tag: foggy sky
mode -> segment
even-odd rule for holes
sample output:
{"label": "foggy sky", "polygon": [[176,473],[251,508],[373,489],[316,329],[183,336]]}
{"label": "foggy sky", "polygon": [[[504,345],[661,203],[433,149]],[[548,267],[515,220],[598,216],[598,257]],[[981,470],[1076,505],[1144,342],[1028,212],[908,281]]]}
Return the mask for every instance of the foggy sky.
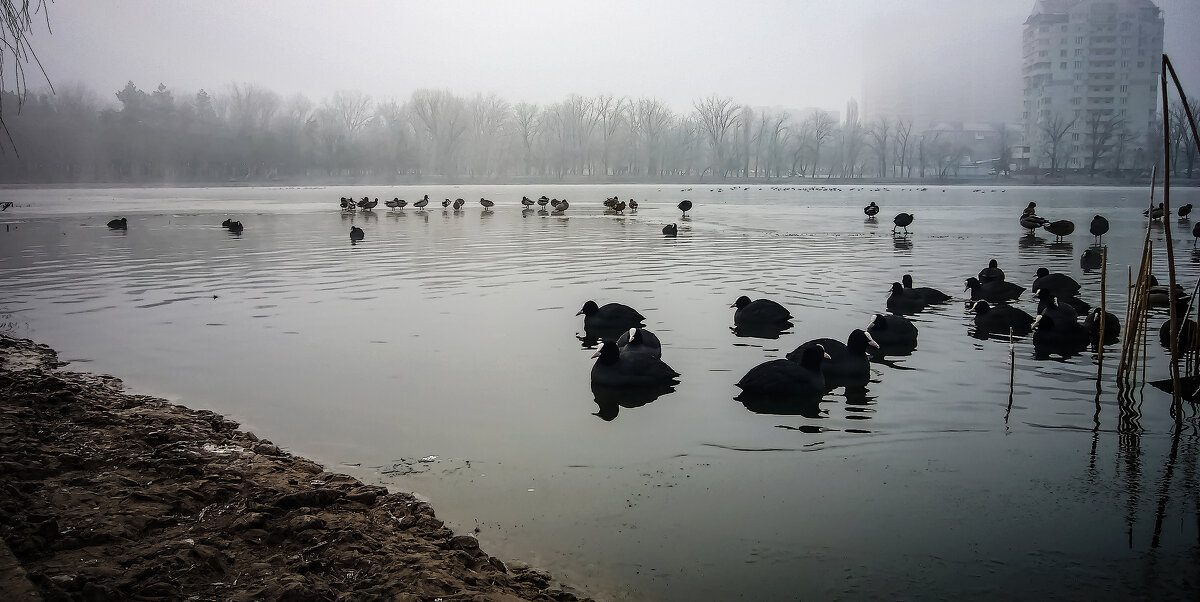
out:
{"label": "foggy sky", "polygon": [[[970,56],[994,56],[995,65],[961,65],[952,51],[943,62],[922,61],[913,71],[967,68],[1019,76],[1012,84],[1019,102],[1020,31],[1034,0],[958,0],[600,1],[347,1],[331,2],[215,0],[170,2],[115,0],[57,0],[49,6],[52,35],[37,24],[34,48],[54,84],[84,83],[109,103],[128,79],[147,91],[163,82],[180,96],[204,88],[218,95],[232,83],[257,83],[285,96],[300,92],[317,101],[338,90],[361,90],[377,100],[391,97],[403,100],[416,88],[446,88],[463,95],[491,91],[510,101],[557,102],[570,93],[655,96],[679,110],[689,110],[693,100],[716,93],[756,106],[817,107],[841,111],[850,97],[862,98],[868,65],[896,56],[919,55],[915,47],[895,47],[895,39],[864,39],[864,33],[887,21],[925,36],[956,35],[955,23],[993,21],[998,29],[1011,29],[1014,40],[1002,53],[974,52]],[[1157,0],[1167,17],[1165,44],[1185,85],[1200,90],[1200,36],[1193,35],[1200,18],[1200,0]]]}

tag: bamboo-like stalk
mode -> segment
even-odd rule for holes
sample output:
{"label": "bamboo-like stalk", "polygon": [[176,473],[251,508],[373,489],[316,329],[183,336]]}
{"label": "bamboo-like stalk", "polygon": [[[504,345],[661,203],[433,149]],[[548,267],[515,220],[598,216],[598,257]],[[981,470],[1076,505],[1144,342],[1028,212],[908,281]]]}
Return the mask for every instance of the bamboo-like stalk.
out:
{"label": "bamboo-like stalk", "polygon": [[[1149,283],[1153,253],[1151,219],[1147,219],[1143,250],[1136,283],[1133,279],[1131,265],[1129,269],[1130,289],[1128,299],[1126,319],[1126,337],[1122,345],[1122,352],[1117,371],[1118,380],[1124,382],[1137,378],[1137,368],[1140,357],[1144,356],[1143,349],[1147,346],[1146,327]],[[1153,167],[1151,177],[1151,185],[1147,215],[1151,214],[1154,207],[1155,188],[1157,172],[1157,166]],[[1145,380],[1145,367],[1143,362],[1141,378]]]}
{"label": "bamboo-like stalk", "polygon": [[1101,283],[1100,322],[1098,339],[1097,344],[1098,370],[1098,382],[1102,377],[1103,373],[1104,345],[1104,340],[1106,321],[1106,279],[1107,257],[1107,245],[1101,250]]}
{"label": "bamboo-like stalk", "polygon": [[1160,86],[1162,97],[1164,165],[1163,204],[1163,218],[1167,255],[1169,283],[1168,303],[1170,331],[1172,335],[1169,339],[1170,361],[1170,370],[1172,382],[1172,411],[1177,427],[1181,425],[1182,419],[1181,406],[1182,402],[1178,360],[1179,319],[1174,296],[1177,284],[1169,216],[1171,211],[1170,202],[1170,170],[1171,160],[1170,119],[1168,101],[1167,74],[1169,62],[1167,56],[1163,53],[1160,74]]}

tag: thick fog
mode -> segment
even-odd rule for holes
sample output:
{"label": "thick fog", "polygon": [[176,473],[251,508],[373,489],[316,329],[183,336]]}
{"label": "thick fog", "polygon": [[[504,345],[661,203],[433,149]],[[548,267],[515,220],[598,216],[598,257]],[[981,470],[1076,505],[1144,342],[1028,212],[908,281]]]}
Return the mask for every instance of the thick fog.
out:
{"label": "thick fog", "polygon": [[[843,112],[847,99],[872,93],[866,77],[881,74],[901,75],[947,87],[959,77],[974,81],[975,98],[1016,103],[1007,112],[1019,115],[1020,27],[1033,5],[1033,0],[841,0],[594,2],[544,0],[513,2],[351,2],[231,1],[171,2],[58,0],[49,6],[52,36],[39,26],[34,46],[53,82],[82,82],[109,98],[129,80],[148,90],[162,83],[175,90],[218,90],[233,82],[258,84],[286,96],[298,92],[318,100],[338,90],[360,90],[377,98],[404,98],[418,88],[446,88],[458,94],[494,93],[513,102],[554,102],[571,93],[657,97],[678,111],[689,108],[695,99],[716,93],[756,106],[819,107]],[[1187,79],[1200,80],[1200,45],[1190,32],[1200,20],[1200,1],[1159,0],[1167,16],[1166,46]]]}

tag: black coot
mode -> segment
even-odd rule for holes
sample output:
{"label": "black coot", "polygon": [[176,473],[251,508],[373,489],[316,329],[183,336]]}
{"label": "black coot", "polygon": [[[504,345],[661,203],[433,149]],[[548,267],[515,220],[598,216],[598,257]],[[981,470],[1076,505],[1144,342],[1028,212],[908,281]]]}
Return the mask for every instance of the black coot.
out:
{"label": "black coot", "polygon": [[678,232],[677,226],[674,222],[663,227],[662,232],[664,236],[671,237],[676,237]]}
{"label": "black coot", "polygon": [[1056,236],[1056,242],[1060,242],[1063,237],[1072,234],[1075,228],[1074,223],[1068,220],[1057,220],[1044,225],[1044,228]]}
{"label": "black coot", "polygon": [[365,235],[364,231],[358,227],[352,226],[350,230],[350,238],[353,243],[364,240]]}
{"label": "black coot", "polygon": [[609,303],[599,307],[594,301],[588,300],[576,315],[584,315],[584,322],[585,330],[596,332],[610,332],[615,333],[641,326],[645,319],[639,312],[628,306],[618,303]]}
{"label": "black coot", "polygon": [[788,322],[792,317],[789,311],[777,302],[767,299],[760,299],[752,301],[745,295],[739,297],[731,307],[737,308],[734,315],[734,325],[773,324]]}
{"label": "black coot", "polygon": [[905,288],[900,282],[894,282],[891,287],[889,296],[886,301],[886,307],[889,312],[900,314],[908,314],[917,313],[923,310],[926,304],[924,296],[910,288]]}
{"label": "black coot", "polygon": [[[1104,339],[1103,344],[1111,344],[1119,341],[1120,331],[1120,322],[1116,315],[1110,312],[1104,312],[1103,324],[1104,326]],[[1096,343],[1100,339],[1101,313],[1101,308],[1095,308],[1088,312],[1083,322],[1084,328],[1088,331],[1092,344]]]}
{"label": "black coot", "polygon": [[986,283],[996,281],[1004,281],[1005,277],[1003,270],[998,267],[998,262],[995,258],[989,261],[988,266],[980,271],[978,275],[978,280],[982,283]]}
{"label": "black coot", "polygon": [[889,355],[894,355],[898,352],[910,351],[915,348],[918,334],[918,329],[911,321],[902,316],[886,314],[876,314],[866,331],[879,346],[882,352]]}
{"label": "black coot", "polygon": [[685,217],[687,212],[692,209],[693,203],[689,200],[682,200],[677,206],[682,212]]}
{"label": "black coot", "polygon": [[636,327],[630,329],[624,333],[616,340],[616,344],[622,355],[633,354],[645,354],[657,358],[661,358],[661,344],[657,336],[652,332],[644,328]]}
{"label": "black coot", "polygon": [[646,354],[621,354],[616,343],[607,340],[593,356],[597,360],[591,369],[591,381],[593,385],[622,388],[631,387],[651,387],[674,383],[679,374],[659,359]]}
{"label": "black coot", "polygon": [[118,230],[127,230],[127,219],[123,217],[111,220],[107,224],[108,228]]}
{"label": "black coot", "polygon": [[1097,238],[1097,245],[1102,241],[1102,236],[1108,232],[1110,227],[1107,219],[1097,214],[1092,220],[1089,227],[1090,233]]}
{"label": "black coot", "polygon": [[952,298],[939,290],[929,287],[913,287],[913,280],[910,274],[905,274],[902,278],[902,282],[905,289],[912,291],[922,296],[926,304],[937,304],[949,301]]}
{"label": "black coot", "polygon": [[1073,297],[1078,295],[1081,289],[1079,283],[1074,279],[1066,274],[1058,273],[1051,273],[1046,267],[1040,267],[1036,272],[1035,278],[1030,289],[1035,291],[1048,290],[1058,297]]}
{"label": "black coot", "polygon": [[904,235],[908,234],[907,226],[912,224],[914,218],[913,214],[903,212],[894,217],[894,223],[893,234],[895,234],[897,227],[904,229]]}
{"label": "black coot", "polygon": [[1027,335],[1032,331],[1033,317],[1023,310],[1011,306],[1005,303],[998,303],[993,306],[985,300],[979,300],[972,306],[975,314],[974,323],[978,332],[985,334],[1006,334],[1011,330],[1014,335]]}
{"label": "black coot", "polygon": [[769,396],[787,398],[810,398],[822,396],[828,389],[821,368],[826,355],[823,348],[818,345],[804,351],[799,361],[780,359],[765,362],[754,367],[735,384],[748,396]]}
{"label": "black coot", "polygon": [[862,329],[854,329],[845,343],[829,338],[822,338],[806,342],[787,355],[787,359],[800,362],[806,350],[810,348],[820,346],[828,357],[821,364],[821,370],[826,380],[826,386],[831,388],[839,386],[863,386],[869,381],[870,373],[869,347],[877,349],[881,347]]}
{"label": "black coot", "polygon": [[977,278],[971,277],[966,280],[966,290],[971,291],[971,300],[986,300],[992,302],[1002,302],[1018,298],[1024,292],[1025,288],[1013,283],[1005,281],[994,281],[983,284]]}

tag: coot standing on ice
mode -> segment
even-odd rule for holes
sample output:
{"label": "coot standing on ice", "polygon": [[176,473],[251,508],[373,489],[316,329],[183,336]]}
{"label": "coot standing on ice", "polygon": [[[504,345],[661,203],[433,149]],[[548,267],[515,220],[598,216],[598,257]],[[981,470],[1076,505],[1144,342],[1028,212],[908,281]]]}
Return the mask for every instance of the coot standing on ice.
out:
{"label": "coot standing on ice", "polygon": [[908,234],[907,226],[912,224],[914,218],[913,214],[903,212],[894,217],[894,223],[893,234],[895,234],[897,227],[904,229],[904,235],[907,236]]}
{"label": "coot standing on ice", "polygon": [[684,217],[686,217],[687,212],[692,209],[693,203],[689,200],[682,200],[677,206],[682,212]]}

